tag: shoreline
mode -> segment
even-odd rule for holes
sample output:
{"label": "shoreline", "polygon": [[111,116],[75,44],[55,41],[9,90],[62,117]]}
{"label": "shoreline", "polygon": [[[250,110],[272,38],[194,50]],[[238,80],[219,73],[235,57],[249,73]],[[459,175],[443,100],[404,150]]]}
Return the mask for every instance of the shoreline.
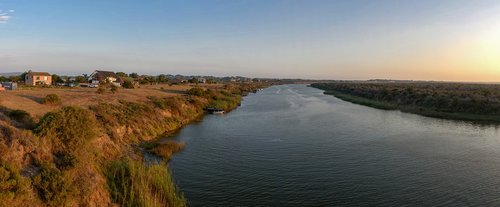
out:
{"label": "shoreline", "polygon": [[[171,177],[167,164],[171,156],[182,149],[183,144],[170,139],[184,127],[204,118],[208,107],[222,108],[228,112],[237,108],[244,94],[268,86],[261,84],[233,84],[217,89],[194,87],[177,96],[160,95],[162,91],[156,92],[157,96],[150,96],[140,101],[120,99],[115,102],[98,102],[91,106],[59,105],[53,110],[36,119],[25,111],[0,106],[0,131],[8,132],[5,136],[0,133],[0,168],[14,175],[15,182],[19,185],[12,189],[12,198],[2,201],[12,206],[89,206],[112,205],[126,206],[130,204],[141,206],[187,206],[187,202]],[[152,152],[159,158],[159,163],[147,163],[145,150]],[[169,144],[158,145],[159,140],[165,140]],[[87,189],[80,192],[78,188]]]}
{"label": "shoreline", "polygon": [[331,95],[337,98],[351,103],[365,106],[383,110],[398,110],[402,112],[420,115],[422,116],[450,120],[463,121],[470,122],[478,124],[496,124],[496,125],[500,124],[500,117],[498,116],[481,115],[477,114],[457,113],[443,112],[426,109],[422,107],[410,107],[400,106],[386,102],[383,102],[370,99],[349,94],[337,91],[329,90],[325,90],[320,88],[316,88],[322,90],[323,90],[325,95]]}

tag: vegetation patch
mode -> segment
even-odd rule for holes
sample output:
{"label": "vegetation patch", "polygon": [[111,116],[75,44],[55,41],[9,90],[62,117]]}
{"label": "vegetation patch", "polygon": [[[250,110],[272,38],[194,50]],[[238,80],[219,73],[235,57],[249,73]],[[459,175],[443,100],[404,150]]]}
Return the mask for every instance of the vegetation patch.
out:
{"label": "vegetation patch", "polygon": [[43,104],[50,105],[57,105],[61,104],[61,100],[57,94],[48,94],[42,101]]}
{"label": "vegetation patch", "polygon": [[115,161],[110,163],[106,171],[106,174],[111,195],[113,201],[121,206],[125,206],[129,207],[136,206],[171,206],[180,207],[187,206],[185,198],[178,191],[165,164],[157,163],[146,165],[140,161],[126,160]]}
{"label": "vegetation patch", "polygon": [[44,164],[39,174],[33,178],[33,184],[37,191],[40,198],[50,206],[64,206],[67,200],[69,192],[69,186],[66,180],[63,175],[58,169],[51,166],[47,164]]}
{"label": "vegetation patch", "polygon": [[12,123],[17,126],[22,128],[29,129],[33,128],[35,125],[35,123],[33,119],[29,113],[23,110],[11,110],[5,107],[1,106],[0,107],[0,113],[4,114],[16,123]]}
{"label": "vegetation patch", "polygon": [[35,130],[35,133],[39,136],[50,140],[53,146],[56,151],[63,151],[68,150],[71,152],[86,145],[88,142],[96,137],[98,133],[97,123],[93,114],[89,111],[78,107],[71,106],[67,106],[53,112],[50,112],[43,116]]}
{"label": "vegetation patch", "polygon": [[23,179],[20,175],[17,169],[14,168],[10,165],[0,160],[0,202],[6,202],[12,200],[24,193],[26,189],[26,184]]}
{"label": "vegetation patch", "polygon": [[185,144],[185,143],[178,142],[174,141],[170,141],[163,143],[159,143],[149,149],[148,151],[159,157],[163,158],[165,160],[170,160],[171,156],[175,153],[180,151],[184,148]]}
{"label": "vegetation patch", "polygon": [[122,87],[123,85],[123,88],[129,89],[133,89],[134,87],[133,83],[131,82],[133,81],[127,80],[124,81]]}
{"label": "vegetation patch", "polygon": [[403,111],[431,117],[472,121],[489,122],[500,122],[500,85],[486,84],[443,83],[423,82],[379,83],[375,82],[335,82],[331,83],[317,83],[310,86],[325,90],[325,94],[330,94],[347,101],[376,108],[385,109],[397,109]]}

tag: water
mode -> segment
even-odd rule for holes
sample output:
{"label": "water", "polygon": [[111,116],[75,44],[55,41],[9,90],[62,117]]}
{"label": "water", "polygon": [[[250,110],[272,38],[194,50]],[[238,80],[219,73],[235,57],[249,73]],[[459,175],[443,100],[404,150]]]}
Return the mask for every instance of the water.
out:
{"label": "water", "polygon": [[482,126],[463,122],[435,119],[394,111],[385,111],[348,103],[331,96],[323,95],[321,90],[299,85],[274,86],[247,97],[240,108],[223,116],[206,116],[203,121],[185,127],[176,138],[187,143],[185,150],[175,156],[170,164],[174,178],[192,206],[425,206],[500,206],[500,129],[495,126]]}

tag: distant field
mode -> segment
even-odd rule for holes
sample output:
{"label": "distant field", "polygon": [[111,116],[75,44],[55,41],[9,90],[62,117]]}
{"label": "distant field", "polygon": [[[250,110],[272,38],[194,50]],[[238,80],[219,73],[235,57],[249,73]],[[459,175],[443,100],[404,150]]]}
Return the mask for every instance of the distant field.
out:
{"label": "distant field", "polygon": [[[73,105],[85,107],[101,102],[115,103],[119,100],[126,100],[136,102],[142,102],[148,100],[147,97],[153,96],[162,97],[173,96],[185,94],[186,90],[194,86],[186,85],[176,85],[160,84],[158,85],[143,85],[139,88],[133,89],[124,89],[120,88],[117,92],[113,94],[109,90],[104,94],[98,94],[96,88],[83,88],[79,87],[73,88],[27,88],[11,91],[0,92],[0,105],[4,106],[11,109],[19,109],[27,111],[37,119],[46,113],[62,106]],[[54,106],[41,104],[42,99],[49,94],[56,94],[62,99],[62,105]],[[219,87],[222,85],[199,85],[206,87]]]}

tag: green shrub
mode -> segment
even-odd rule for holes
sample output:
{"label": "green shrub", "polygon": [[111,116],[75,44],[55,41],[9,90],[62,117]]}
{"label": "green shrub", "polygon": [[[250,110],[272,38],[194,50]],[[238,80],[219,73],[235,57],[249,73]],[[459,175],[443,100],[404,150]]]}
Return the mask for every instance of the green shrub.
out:
{"label": "green shrub", "polygon": [[26,184],[23,180],[18,171],[8,164],[3,162],[0,162],[0,201],[4,201],[16,198],[16,197],[25,192]]}
{"label": "green shrub", "polygon": [[58,169],[65,170],[70,169],[74,167],[78,161],[76,156],[68,152],[59,152],[55,154],[55,163]]}
{"label": "green shrub", "polygon": [[164,99],[151,98],[152,101],[155,106],[161,109],[167,109],[167,107],[166,103]]}
{"label": "green shrub", "polygon": [[50,206],[64,206],[66,202],[68,196],[69,190],[69,186],[66,181],[62,174],[58,169],[45,164],[46,165],[42,165],[42,169],[38,175],[33,178],[33,184],[39,195],[41,199],[45,202]]}
{"label": "green shrub", "polygon": [[82,147],[88,143],[91,140],[96,137],[98,132],[97,125],[94,115],[90,111],[77,107],[71,106],[67,106],[53,112],[50,112],[43,116],[35,130],[35,133],[41,137],[46,138],[51,140],[54,146],[56,151],[63,151],[68,150],[71,152],[78,148]]}
{"label": "green shrub", "polygon": [[177,191],[166,165],[162,164],[153,164],[146,166],[142,162],[129,160],[123,160],[110,163],[106,171],[107,180],[113,202],[117,203],[121,206],[171,206],[180,207],[187,206],[185,198]]}
{"label": "green shrub", "polygon": [[133,89],[134,87],[133,83],[129,80],[126,80],[124,81],[122,87],[123,85],[123,88],[129,89]]}
{"label": "green shrub", "polygon": [[49,94],[43,99],[42,103],[44,104],[51,105],[56,105],[61,104],[61,100],[57,94]]}
{"label": "green shrub", "polygon": [[188,95],[199,96],[201,97],[206,95],[205,90],[203,88],[197,87],[193,87],[195,88],[192,88],[188,90],[187,89],[187,93]]}

